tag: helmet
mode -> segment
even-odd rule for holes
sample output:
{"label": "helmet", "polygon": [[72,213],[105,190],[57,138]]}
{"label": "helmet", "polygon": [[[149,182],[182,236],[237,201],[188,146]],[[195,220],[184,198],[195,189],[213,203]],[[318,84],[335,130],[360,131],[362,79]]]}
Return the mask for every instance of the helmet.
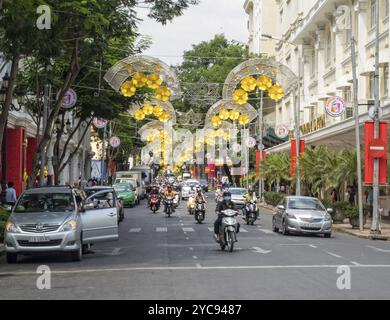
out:
{"label": "helmet", "polygon": [[202,194],[202,189],[200,188],[198,188],[197,191],[198,194]]}
{"label": "helmet", "polygon": [[223,197],[224,201],[228,201],[227,202],[231,200],[231,193],[229,191],[225,191],[223,194]]}

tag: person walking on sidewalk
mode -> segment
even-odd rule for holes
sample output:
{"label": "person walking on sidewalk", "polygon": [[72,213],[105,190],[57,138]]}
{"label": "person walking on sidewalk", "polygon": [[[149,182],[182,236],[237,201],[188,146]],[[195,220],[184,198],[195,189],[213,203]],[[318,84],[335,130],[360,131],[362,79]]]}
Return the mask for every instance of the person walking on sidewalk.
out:
{"label": "person walking on sidewalk", "polygon": [[367,199],[366,199],[369,206],[370,213],[369,214],[370,219],[373,215],[373,190],[371,187],[367,195]]}
{"label": "person walking on sidewalk", "polygon": [[13,182],[9,182],[6,191],[6,203],[9,205],[14,206],[17,200],[16,194],[16,190],[14,188],[14,184]]}

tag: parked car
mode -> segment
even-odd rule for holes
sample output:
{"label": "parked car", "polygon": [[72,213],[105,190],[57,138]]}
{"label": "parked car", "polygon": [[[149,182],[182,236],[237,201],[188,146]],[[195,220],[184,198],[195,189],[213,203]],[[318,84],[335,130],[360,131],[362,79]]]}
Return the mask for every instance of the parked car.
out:
{"label": "parked car", "polygon": [[247,192],[247,190],[243,188],[230,188],[229,191],[231,193],[232,197],[232,201],[238,208],[242,208],[245,204],[245,201],[244,196]]}
{"label": "parked car", "polygon": [[88,197],[89,197],[101,191],[106,191],[106,193],[102,194],[99,193],[99,196],[95,197],[91,198],[99,202],[100,200],[105,201],[109,201],[111,205],[117,209],[117,211],[118,223],[124,220],[124,211],[123,198],[117,195],[117,194],[114,188],[110,186],[94,186],[96,187],[91,187],[85,188],[85,192],[87,196]]}
{"label": "parked car", "polygon": [[331,217],[332,209],[326,209],[320,201],[317,198],[290,196],[292,197],[286,197],[276,208],[272,221],[273,231],[277,232],[281,231],[285,235],[290,233],[313,234],[321,234],[330,239],[332,232],[332,219]]}
{"label": "parked car", "polygon": [[129,183],[133,186],[133,188],[135,191],[135,201],[137,205],[140,204],[140,200],[142,199],[142,192],[143,194],[142,188],[137,178],[117,178],[114,184]]}
{"label": "parked car", "polygon": [[103,197],[108,191],[99,191],[84,200],[70,187],[53,187],[49,188],[43,188],[29,189],[22,194],[13,208],[5,229],[5,246],[7,263],[17,263],[19,255],[43,253],[60,253],[70,255],[73,261],[80,261],[84,250],[91,244],[99,242],[115,241],[119,239],[116,207],[107,201],[96,202],[92,198]]}
{"label": "parked car", "polygon": [[113,185],[113,186],[118,196],[123,199],[122,201],[124,207],[128,206],[129,207],[134,207],[136,202],[135,192],[131,184],[129,183],[122,183]]}

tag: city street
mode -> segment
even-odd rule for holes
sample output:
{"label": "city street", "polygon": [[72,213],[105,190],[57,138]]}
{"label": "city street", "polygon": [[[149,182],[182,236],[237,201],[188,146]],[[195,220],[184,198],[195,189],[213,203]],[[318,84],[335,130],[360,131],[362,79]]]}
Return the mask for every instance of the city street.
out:
{"label": "city street", "polygon": [[[167,218],[160,212],[154,216],[147,208],[144,201],[140,206],[126,210],[124,222],[120,226],[120,241],[95,245],[80,263],[69,262],[65,257],[24,257],[18,265],[7,265],[4,256],[0,257],[0,299],[168,299],[236,299],[240,300],[267,299],[387,299],[390,294],[390,245],[385,242],[375,242],[334,234],[331,239],[309,236],[285,236],[271,232],[271,214],[263,212],[254,226],[247,226],[240,220],[242,226],[234,253],[222,252],[212,237],[215,203],[213,194],[209,192],[206,223],[200,225],[196,224],[193,217],[187,214],[184,201],[171,218]],[[35,284],[39,275],[35,272],[40,265],[48,265],[52,270],[51,290],[39,290]],[[337,283],[339,266],[349,266],[351,270],[351,290],[338,290]]]}

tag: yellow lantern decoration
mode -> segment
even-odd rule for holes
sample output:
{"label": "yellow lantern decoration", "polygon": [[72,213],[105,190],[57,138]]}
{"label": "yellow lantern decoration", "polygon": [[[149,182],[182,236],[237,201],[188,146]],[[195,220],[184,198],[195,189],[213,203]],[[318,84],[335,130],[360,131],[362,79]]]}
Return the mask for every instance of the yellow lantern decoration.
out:
{"label": "yellow lantern decoration", "polygon": [[215,134],[217,138],[218,137],[223,137],[225,133],[223,129],[218,129]]}
{"label": "yellow lantern decoration", "polygon": [[159,117],[160,117],[160,116],[164,111],[164,109],[160,106],[158,105],[153,108],[153,112],[154,116]]}
{"label": "yellow lantern decoration", "polygon": [[237,104],[241,106],[242,105],[246,104],[249,98],[248,94],[245,90],[239,89],[233,93],[233,99]]}
{"label": "yellow lantern decoration", "polygon": [[251,92],[255,90],[256,86],[256,79],[254,77],[250,76],[249,76],[245,78],[241,81],[241,88],[247,92]]}
{"label": "yellow lantern decoration", "polygon": [[234,110],[231,110],[229,114],[229,118],[233,121],[235,121],[239,119],[240,115],[241,114],[237,111],[233,109]]}
{"label": "yellow lantern decoration", "polygon": [[226,121],[224,120],[228,120],[230,115],[228,110],[224,109],[222,109],[219,114],[219,117],[220,119]]}
{"label": "yellow lantern decoration", "polygon": [[154,110],[153,106],[149,104],[145,104],[143,108],[143,110],[144,114],[148,116],[148,115],[152,115]]}
{"label": "yellow lantern decoration", "polygon": [[226,132],[223,137],[224,140],[226,141],[230,140],[230,133],[228,132]]}
{"label": "yellow lantern decoration", "polygon": [[214,116],[212,119],[212,125],[215,127],[220,127],[218,126],[222,125],[222,121],[219,116]]}
{"label": "yellow lantern decoration", "polygon": [[127,81],[123,83],[121,87],[121,92],[123,96],[127,97],[131,97],[135,95],[137,89],[136,88],[131,81]]}
{"label": "yellow lantern decoration", "polygon": [[151,135],[148,135],[146,139],[147,141],[147,143],[152,143],[153,142],[155,138],[153,134],[149,134]]}
{"label": "yellow lantern decoration", "polygon": [[259,77],[256,83],[257,86],[260,90],[265,91],[272,87],[272,79],[264,75]]}
{"label": "yellow lantern decoration", "polygon": [[164,112],[161,115],[160,113],[159,120],[160,122],[165,123],[170,120],[170,115]]}
{"label": "yellow lantern decoration", "polygon": [[271,99],[275,101],[278,101],[284,97],[285,93],[283,87],[277,84],[276,84],[268,90],[268,93]]}
{"label": "yellow lantern decoration", "polygon": [[148,76],[147,86],[151,89],[155,90],[159,88],[161,85],[163,81],[158,74],[152,74]]}
{"label": "yellow lantern decoration", "polygon": [[137,121],[141,121],[145,119],[145,115],[142,109],[138,110],[135,113],[135,118]]}
{"label": "yellow lantern decoration", "polygon": [[133,85],[137,87],[137,88],[141,88],[145,86],[146,85],[148,81],[148,77],[143,73],[142,72],[138,72],[133,75],[132,80]]}
{"label": "yellow lantern decoration", "polygon": [[161,101],[165,102],[169,101],[171,94],[171,92],[169,88],[162,86],[163,87],[159,87],[156,91],[156,99]]}
{"label": "yellow lantern decoration", "polygon": [[245,125],[249,123],[249,117],[246,115],[240,115],[238,119],[240,125]]}

